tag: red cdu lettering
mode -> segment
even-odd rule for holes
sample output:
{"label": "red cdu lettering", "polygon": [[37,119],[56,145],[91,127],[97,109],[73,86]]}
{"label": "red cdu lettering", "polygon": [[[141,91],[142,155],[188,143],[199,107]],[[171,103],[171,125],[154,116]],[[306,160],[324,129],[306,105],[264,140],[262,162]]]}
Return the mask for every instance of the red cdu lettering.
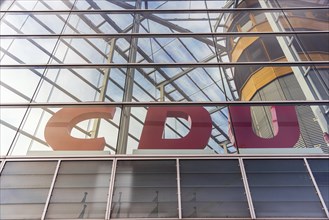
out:
{"label": "red cdu lettering", "polygon": [[60,110],[53,115],[48,122],[46,126],[44,135],[47,142],[54,150],[103,150],[105,146],[105,139],[103,138],[84,139],[72,137],[70,134],[74,126],[78,123],[85,120],[95,118],[108,118],[112,119],[115,113],[115,107],[106,107],[92,108],[64,108]]}
{"label": "red cdu lettering", "polygon": [[[252,121],[251,114],[249,106],[230,106],[229,109],[231,122],[230,122],[230,130],[233,127],[234,138],[232,138],[231,142],[236,145],[240,148],[289,148],[294,146],[297,142],[300,136],[300,132],[297,115],[296,114],[295,107],[291,106],[271,106],[272,123],[274,134],[274,138],[261,138],[255,134],[252,128]],[[232,137],[232,131],[231,131],[230,137]]]}
{"label": "red cdu lettering", "polygon": [[[204,149],[208,142],[211,132],[212,127],[212,123],[211,118],[207,110],[202,107],[150,107],[148,110],[138,149]],[[191,126],[189,133],[185,136],[181,138],[177,139],[164,139],[163,136],[164,131],[165,123],[167,117],[177,117],[182,118],[189,121]]]}

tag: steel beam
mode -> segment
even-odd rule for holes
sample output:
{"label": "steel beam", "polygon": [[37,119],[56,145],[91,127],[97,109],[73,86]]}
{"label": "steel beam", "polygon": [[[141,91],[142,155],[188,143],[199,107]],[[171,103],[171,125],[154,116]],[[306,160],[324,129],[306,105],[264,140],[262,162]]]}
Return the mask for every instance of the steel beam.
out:
{"label": "steel beam", "polygon": [[[129,106],[124,106],[121,111],[120,124],[119,132],[118,136],[117,149],[116,154],[126,154],[128,140],[129,128],[131,109]],[[135,68],[128,67],[126,75],[123,98],[123,102],[131,102],[133,96],[134,78]],[[138,38],[132,38],[130,44],[130,48],[128,58],[128,62],[136,62],[138,45]],[[140,25],[141,19],[141,14],[135,14],[133,24],[132,33],[138,33]],[[136,8],[141,8],[142,4],[142,0],[136,0]]]}
{"label": "steel beam", "polygon": [[282,100],[278,101],[209,101],[199,102],[193,101],[179,102],[175,101],[161,102],[55,102],[23,103],[0,103],[0,108],[24,108],[28,107],[33,108],[63,107],[67,107],[96,106],[115,106],[119,107],[123,106],[132,107],[138,107],[161,106],[215,106],[271,106],[275,105],[280,106],[304,106],[329,105],[329,100]]}

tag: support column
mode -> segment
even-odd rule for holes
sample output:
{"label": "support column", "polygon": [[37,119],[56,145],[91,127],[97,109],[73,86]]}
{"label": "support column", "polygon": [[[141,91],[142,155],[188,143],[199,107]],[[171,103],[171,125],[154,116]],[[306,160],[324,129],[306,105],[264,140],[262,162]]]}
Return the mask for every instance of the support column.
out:
{"label": "support column", "polygon": [[[103,102],[105,101],[106,93],[108,86],[109,77],[110,77],[111,68],[107,68],[103,70],[103,77],[102,84],[100,90],[100,92],[99,101]],[[116,39],[114,38],[112,39],[111,39],[109,43],[110,47],[110,50],[107,57],[107,63],[112,63],[113,58]],[[98,135],[100,124],[100,118],[98,118],[94,120],[94,122],[93,127],[91,133],[91,138],[96,138]]]}
{"label": "support column", "polygon": [[[117,145],[117,149],[116,154],[126,154],[128,138],[129,129],[129,125],[131,112],[131,107],[122,107],[122,109],[120,121],[120,125]],[[126,76],[125,85],[124,89],[123,102],[132,102],[133,91],[134,79],[135,68],[127,68]],[[136,62],[138,43],[138,38],[131,38],[128,60],[129,63],[134,63]],[[138,33],[141,20],[141,14],[136,13],[134,17],[132,33]],[[142,2],[141,0],[137,0],[135,9],[141,9]]]}

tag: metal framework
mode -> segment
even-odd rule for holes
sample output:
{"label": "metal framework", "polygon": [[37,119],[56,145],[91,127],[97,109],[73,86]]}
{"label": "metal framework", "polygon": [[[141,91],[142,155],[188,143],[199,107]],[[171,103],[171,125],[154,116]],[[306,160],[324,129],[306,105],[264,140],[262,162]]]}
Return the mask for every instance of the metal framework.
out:
{"label": "metal framework", "polygon": [[[68,156],[59,158],[53,157],[29,157],[31,158],[10,157],[6,158],[1,161],[1,166],[0,175],[7,162],[40,162],[53,161],[57,162],[56,168],[53,175],[47,198],[42,215],[42,219],[46,219],[50,199],[54,192],[54,188],[56,180],[59,176],[58,172],[60,167],[61,163],[69,161],[73,162],[76,161],[112,161],[112,169],[109,183],[108,184],[108,189],[109,193],[107,203],[106,214],[104,211],[104,219],[117,219],[115,217],[111,218],[111,210],[116,177],[117,163],[121,161],[133,161],[140,160],[138,161],[161,160],[172,160],[176,161],[177,186],[178,218],[161,218],[164,219],[186,219],[182,217],[181,194],[181,179],[180,162],[186,160],[206,161],[207,160],[238,160],[240,166],[243,183],[248,201],[248,204],[250,212],[250,217],[246,218],[236,218],[239,219],[283,219],[272,217],[267,218],[261,217],[257,217],[257,210],[254,209],[252,194],[250,191],[250,187],[248,183],[248,172],[244,169],[245,161],[252,160],[300,160],[304,162],[306,167],[305,171],[312,181],[314,188],[325,213],[327,217],[321,218],[313,218],[316,219],[325,219],[329,218],[328,211],[325,202],[324,202],[322,193],[319,189],[317,182],[313,176],[313,172],[308,163],[309,159],[315,159],[319,160],[323,159],[327,159],[327,156],[321,155],[287,155],[258,157],[258,155],[250,155],[237,157],[233,155],[229,156],[204,156],[200,155],[178,156],[173,155],[161,156],[139,156],[117,155],[118,156],[94,157],[96,156],[73,157]],[[227,219],[225,218],[192,218],[195,219]],[[157,218],[146,218],[149,219],[159,219]],[[127,218],[119,218],[123,220]],[[303,219],[302,217],[297,219]]]}
{"label": "metal framework", "polygon": [[[296,37],[300,35],[328,35],[329,30],[307,31],[243,32],[225,31],[226,23],[225,16],[242,12],[267,14],[329,10],[328,5],[307,7],[237,8],[239,1],[203,1],[195,7],[191,7],[196,1],[189,1],[189,8],[170,8],[172,0],[156,4],[158,1],[107,1],[114,9],[103,6],[96,1],[63,1],[60,6],[53,5],[48,1],[40,0],[29,6],[22,1],[2,1],[0,13],[2,25],[0,55],[2,76],[1,80],[1,88],[17,98],[13,100],[2,99],[0,105],[1,109],[18,109],[24,107],[28,108],[18,124],[13,124],[5,117],[0,120],[3,127],[17,133],[10,144],[8,152],[12,152],[21,136],[30,138],[30,149],[34,140],[46,147],[44,139],[37,136],[47,116],[54,114],[52,107],[79,106],[117,106],[123,108],[119,122],[105,121],[119,134],[116,143],[106,145],[112,152],[125,153],[128,139],[138,142],[138,133],[130,130],[143,125],[143,119],[138,116],[150,106],[176,106],[180,105],[208,107],[212,117],[220,117],[227,121],[228,117],[225,106],[234,105],[264,106],[271,105],[326,105],[328,100],[253,102],[238,102],[238,97],[233,80],[233,68],[241,66],[286,67],[325,67],[329,65],[329,61],[316,60],[308,61],[274,62],[229,62],[227,44],[229,37],[264,37],[268,36],[287,37]],[[27,92],[11,83],[7,78],[12,71],[28,72],[30,78],[37,77],[38,82]],[[213,122],[213,132],[211,139],[215,144],[207,147],[214,148],[216,153],[220,153],[222,144],[228,142],[228,135],[221,125]],[[97,119],[84,128],[76,126],[77,130],[87,137],[96,137],[102,124]],[[38,108],[44,111],[38,119],[38,126],[34,132],[26,131],[29,126],[28,120],[32,118],[32,111]],[[82,95],[73,88],[81,86],[88,89],[85,93],[92,93],[92,98]],[[75,85],[69,86],[61,81],[67,75],[72,78],[66,79]],[[167,126],[178,136],[183,136],[171,125]],[[131,112],[130,107],[141,107],[140,112]],[[28,51],[32,49],[35,54],[35,58],[28,57]],[[198,25],[206,27],[202,29],[195,29]],[[181,126],[187,127],[182,121],[178,121]],[[22,48],[23,52],[17,51],[17,47]],[[46,90],[47,98],[42,97]],[[206,51],[200,54],[198,50]],[[65,97],[65,101],[60,100]]]}

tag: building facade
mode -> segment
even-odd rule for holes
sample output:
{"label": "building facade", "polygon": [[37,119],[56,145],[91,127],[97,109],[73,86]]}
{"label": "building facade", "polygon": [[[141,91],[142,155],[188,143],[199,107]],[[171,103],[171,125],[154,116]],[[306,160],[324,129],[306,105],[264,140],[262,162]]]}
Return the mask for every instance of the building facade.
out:
{"label": "building facade", "polygon": [[0,18],[0,83],[0,142],[0,219],[235,219],[329,219],[329,193],[329,130],[329,71],[328,16],[329,4],[327,0],[240,0],[233,1],[211,0],[171,0],[167,1],[149,0],[2,0]]}
{"label": "building facade", "polygon": [[[290,67],[286,66],[276,67],[265,67],[260,64],[247,68],[242,66],[235,69],[234,74],[234,81],[238,91],[240,99],[248,101],[273,100],[293,100],[326,99],[329,95],[328,82],[329,82],[327,66],[307,67]],[[240,37],[236,36],[227,41],[227,46],[230,50],[230,60],[234,62],[240,62],[257,61],[261,62],[272,61],[311,61],[309,60],[328,61],[328,35],[324,34],[316,35],[316,42],[313,35],[303,34],[297,35],[279,39],[276,35],[268,36],[246,37]],[[272,14],[252,11],[250,12],[238,13],[227,20],[228,27],[228,31],[248,32],[299,31],[325,31],[328,24],[327,10],[301,10],[299,11],[288,11],[283,14]],[[317,121],[313,120],[317,113],[308,106],[298,106],[297,111],[301,132],[301,136],[295,147],[322,147],[324,151],[328,152],[327,143],[322,139],[321,124]],[[257,1],[246,1],[241,3],[238,7],[243,8],[266,8],[281,7],[285,8],[297,6],[301,7],[311,7],[317,5],[322,5],[326,2],[299,1],[276,1],[264,3]],[[262,137],[273,137],[273,127],[271,130],[270,113],[268,109],[262,107],[251,110],[254,116],[254,122],[256,133]],[[322,131],[326,131],[328,124],[328,110],[325,106],[321,108],[324,123]],[[298,73],[299,73],[305,77],[299,77]]]}

